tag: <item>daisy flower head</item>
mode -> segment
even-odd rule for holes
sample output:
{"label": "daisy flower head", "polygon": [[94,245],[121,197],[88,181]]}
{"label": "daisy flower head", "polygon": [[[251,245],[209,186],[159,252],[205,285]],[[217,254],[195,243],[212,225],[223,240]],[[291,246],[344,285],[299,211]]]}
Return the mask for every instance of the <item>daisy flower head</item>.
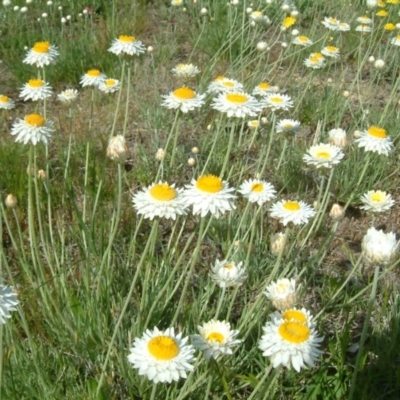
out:
{"label": "daisy flower head", "polygon": [[273,186],[269,183],[265,181],[257,179],[251,179],[245,181],[240,185],[239,192],[252,203],[256,203],[260,206],[274,198],[276,194],[276,191]]}
{"label": "daisy flower head", "polygon": [[215,282],[222,288],[241,286],[247,278],[247,271],[243,267],[243,262],[240,262],[237,264],[231,261],[224,260],[222,261],[216,260],[215,265],[211,267],[211,271],[210,276],[214,282]]}
{"label": "daisy flower head", "polygon": [[344,156],[344,154],[339,147],[329,144],[321,143],[310,147],[307,154],[303,155],[303,161],[308,165],[312,165],[317,168],[331,168],[335,165],[339,163]]}
{"label": "daisy flower head", "polygon": [[332,31],[338,30],[340,22],[340,21],[335,18],[329,17],[324,17],[324,19],[322,22],[323,25],[330,30],[334,30]]}
{"label": "daisy flower head", "polygon": [[199,95],[191,89],[187,87],[180,87],[166,95],[162,95],[163,99],[162,106],[171,109],[180,109],[184,113],[186,113],[200,107],[204,104],[204,99],[205,95]]}
{"label": "daisy flower head", "polygon": [[392,44],[398,46],[400,46],[400,35],[395,36],[397,37],[391,39],[390,42]]}
{"label": "daisy flower head", "polygon": [[147,329],[141,338],[135,338],[133,345],[128,356],[128,361],[133,364],[133,368],[138,369],[139,375],[145,375],[147,378],[155,383],[177,381],[181,378],[187,378],[187,371],[193,371],[193,366],[191,363],[195,361],[193,355],[195,351],[194,347],[187,343],[188,337],[182,338],[182,333],[175,334],[174,328],[169,328],[162,332],[156,327],[152,330]]}
{"label": "daisy flower head", "polygon": [[317,69],[323,68],[325,65],[326,61],[324,57],[321,53],[311,53],[309,57],[305,60],[304,61],[304,65],[310,68]]}
{"label": "daisy flower head", "polygon": [[200,71],[198,67],[192,64],[183,64],[181,63],[172,69],[172,73],[179,78],[186,80],[195,77],[198,73],[199,75]]}
{"label": "daisy flower head", "polygon": [[346,147],[347,143],[347,136],[346,131],[340,128],[336,128],[331,130],[328,132],[329,142],[333,145],[342,148]]}
{"label": "daisy flower head", "polygon": [[232,355],[232,347],[240,344],[243,341],[235,338],[239,334],[239,330],[232,330],[229,323],[225,321],[219,321],[214,319],[202,325],[203,326],[198,326],[199,334],[191,335],[192,342],[194,347],[202,351],[206,360],[211,358],[216,359],[222,355]]}
{"label": "daisy flower head", "polygon": [[207,92],[212,93],[223,93],[230,92],[241,91],[243,90],[243,86],[241,83],[236,80],[232,79],[222,76],[218,76],[208,87]]}
{"label": "daisy flower head", "polygon": [[10,312],[16,310],[16,305],[18,305],[19,301],[15,292],[14,292],[12,287],[3,285],[0,279],[0,325],[6,324],[6,319],[9,319],[11,316]]}
{"label": "daisy flower head", "polygon": [[360,25],[358,25],[355,30],[359,32],[368,33],[366,32],[371,32],[372,30],[372,29],[370,25],[362,24]]}
{"label": "daisy flower head", "polygon": [[258,120],[252,120],[247,122],[247,127],[251,130],[255,130],[259,128],[261,124],[260,123]]}
{"label": "daisy flower head", "polygon": [[376,15],[376,16],[381,17],[387,17],[389,15],[388,11],[384,10],[381,10],[377,12]]}
{"label": "daisy flower head", "polygon": [[24,101],[30,100],[35,101],[42,100],[51,96],[52,95],[52,91],[51,87],[47,83],[40,79],[30,79],[22,88],[18,97],[22,97]]}
{"label": "daisy flower head", "polygon": [[109,142],[106,153],[108,158],[109,158],[114,161],[121,163],[125,161],[127,157],[128,153],[128,147],[127,147],[125,138],[121,135],[119,135],[112,137],[109,141]]}
{"label": "daisy flower head", "polygon": [[278,219],[285,227],[290,221],[295,225],[305,224],[316,214],[312,207],[302,201],[297,201],[283,200],[274,204],[271,208],[271,217]]}
{"label": "daisy flower head", "polygon": [[307,37],[307,36],[302,35],[300,36],[296,36],[292,43],[296,45],[300,45],[306,47],[310,46],[313,44],[312,40]]}
{"label": "daisy flower head", "polygon": [[34,145],[40,142],[47,144],[52,132],[54,131],[53,126],[53,122],[45,120],[41,115],[37,114],[28,114],[24,119],[20,119],[15,123],[13,125],[11,129],[11,135],[16,136],[15,142],[21,142],[26,145],[29,142]]}
{"label": "daisy flower head", "polygon": [[135,55],[139,55],[145,52],[146,48],[140,40],[138,40],[133,36],[124,35],[120,35],[119,37],[112,42],[111,47],[107,50],[117,55],[124,55],[124,54],[132,56]]}
{"label": "daisy flower head", "polygon": [[366,0],[366,4],[368,8],[374,8],[378,6],[378,0]]}
{"label": "daisy flower head", "polygon": [[184,189],[176,189],[174,184],[170,185],[167,183],[160,182],[158,183],[154,183],[143,190],[136,193],[133,197],[132,201],[134,207],[139,214],[143,214],[144,218],[152,220],[156,217],[171,219],[175,220],[178,215],[185,215],[185,209],[187,206],[182,195]]}
{"label": "daisy flower head", "polygon": [[385,233],[381,230],[377,230],[373,227],[367,230],[367,232],[362,241],[362,251],[366,264],[370,266],[384,266],[390,264],[397,258],[399,243],[396,239],[395,233],[391,232],[389,233]]}
{"label": "daisy flower head", "polygon": [[56,58],[59,54],[59,53],[56,47],[52,45],[48,41],[38,42],[27,52],[26,56],[22,62],[26,64],[34,65],[38,68],[42,68],[45,66],[55,63]]}
{"label": "daisy flower head", "polygon": [[259,347],[262,351],[264,356],[270,357],[273,367],[277,368],[280,364],[291,370],[291,366],[298,372],[307,365],[313,367],[319,356],[323,352],[318,348],[323,339],[319,337],[314,327],[309,326],[305,323],[297,321],[296,319],[288,320],[282,318],[274,320],[267,322],[263,329],[264,333],[259,342]]}
{"label": "daisy flower head", "polygon": [[297,301],[297,294],[296,283],[294,279],[282,278],[284,279],[279,279],[266,287],[265,295],[272,303],[275,308],[282,311],[286,310],[293,307]]}
{"label": "daisy flower head", "polygon": [[255,22],[262,22],[263,18],[263,12],[261,11],[252,11],[250,14],[250,19]]}
{"label": "daisy flower head", "polygon": [[355,20],[361,24],[366,25],[371,25],[373,23],[372,19],[366,16],[363,16],[359,17]]}
{"label": "daisy flower head", "polygon": [[363,201],[363,206],[361,206],[361,210],[362,209],[373,212],[383,212],[388,210],[394,205],[395,201],[393,200],[391,195],[379,190],[377,191],[372,190],[367,192],[361,198],[362,203]]}
{"label": "daisy flower head", "polygon": [[345,31],[350,31],[350,25],[348,23],[340,22],[337,29],[338,31],[347,32]]}
{"label": "daisy flower head", "polygon": [[105,93],[112,93],[117,92],[120,88],[120,81],[116,79],[110,78],[108,78],[100,82],[98,86],[99,90]]}
{"label": "daisy flower head", "polygon": [[321,51],[322,54],[328,57],[335,58],[339,58],[340,56],[340,50],[338,47],[332,46],[325,46]]}
{"label": "daisy flower head", "polygon": [[284,232],[281,232],[274,234],[271,236],[270,245],[270,249],[271,253],[275,256],[280,256],[278,255],[282,254],[286,247],[287,241],[287,236]]}
{"label": "daisy flower head", "polygon": [[57,96],[58,100],[62,102],[62,103],[69,104],[77,99],[78,95],[78,91],[75,89],[67,89],[58,94]]}
{"label": "daisy flower head", "polygon": [[366,131],[362,131],[359,136],[355,141],[359,147],[365,148],[365,151],[370,151],[375,152],[379,154],[388,155],[392,148],[393,144],[392,140],[388,137],[385,129],[380,127],[374,126],[370,126]]}
{"label": "daisy flower head", "polygon": [[271,86],[269,83],[265,82],[262,82],[256,86],[253,91],[252,94],[256,96],[265,96],[271,93],[274,93],[275,91],[275,87]]}
{"label": "daisy flower head", "polygon": [[248,116],[256,116],[261,110],[261,106],[257,99],[251,95],[247,94],[243,92],[227,92],[218,94],[211,106],[214,109],[223,113],[226,113],[228,117],[244,118]]}
{"label": "daisy flower head", "polygon": [[278,121],[276,125],[276,129],[278,133],[295,133],[300,129],[300,125],[301,125],[299,121],[290,119],[282,119]]}
{"label": "daisy flower head", "polygon": [[235,190],[228,186],[227,182],[214,175],[203,175],[195,180],[193,179],[190,185],[187,185],[183,195],[185,203],[193,206],[193,214],[204,217],[209,213],[218,218],[226,212],[236,208],[232,201],[237,196],[231,192]]}
{"label": "daisy flower head", "polygon": [[262,99],[262,107],[266,107],[271,109],[271,111],[284,110],[288,110],[288,109],[293,107],[293,102],[290,97],[290,96],[282,94],[276,93],[272,94],[269,94]]}
{"label": "daisy flower head", "polygon": [[396,28],[395,24],[391,23],[386,23],[384,26],[384,30],[391,31],[395,30]]}
{"label": "daisy flower head", "polygon": [[7,96],[5,95],[0,94],[0,109],[7,109],[7,110],[15,108],[15,104],[13,100]]}
{"label": "daisy flower head", "polygon": [[101,82],[105,80],[106,77],[100,70],[96,69],[89,69],[81,78],[80,83],[83,87],[90,86],[98,87]]}
{"label": "daisy flower head", "polygon": [[174,6],[179,6],[183,5],[183,0],[171,0],[171,5]]}

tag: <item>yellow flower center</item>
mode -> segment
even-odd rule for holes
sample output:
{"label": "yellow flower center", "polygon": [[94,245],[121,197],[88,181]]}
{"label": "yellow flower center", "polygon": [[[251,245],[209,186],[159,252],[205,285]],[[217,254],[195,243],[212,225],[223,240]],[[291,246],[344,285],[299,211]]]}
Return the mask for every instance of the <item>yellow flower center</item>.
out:
{"label": "yellow flower center", "polygon": [[282,318],[285,320],[290,321],[294,320],[299,323],[306,323],[307,321],[307,315],[302,312],[301,311],[292,309],[293,310],[288,310],[283,313]]}
{"label": "yellow flower center", "polygon": [[228,93],[226,96],[226,98],[229,102],[239,104],[243,104],[247,102],[249,97],[244,94],[234,93]]}
{"label": "yellow flower center", "polygon": [[339,21],[337,19],[333,18],[329,18],[329,22],[333,24],[335,24]]}
{"label": "yellow flower center", "polygon": [[216,342],[221,343],[223,342],[225,338],[224,335],[218,332],[211,332],[207,337],[207,341],[212,341]]}
{"label": "yellow flower center", "polygon": [[251,190],[252,192],[256,192],[258,193],[263,191],[263,184],[261,183],[254,183],[253,185],[252,183]]}
{"label": "yellow flower center", "polygon": [[278,331],[281,337],[286,341],[295,344],[299,344],[307,341],[310,335],[310,331],[308,327],[301,323],[297,322],[285,321],[279,326]]}
{"label": "yellow flower center", "polygon": [[223,183],[222,181],[219,177],[212,175],[206,175],[199,177],[196,182],[196,187],[202,191],[204,192],[211,193],[217,193],[221,191],[223,187]]}
{"label": "yellow flower center", "polygon": [[337,47],[333,46],[327,46],[326,49],[328,52],[335,52],[339,49]]}
{"label": "yellow flower center", "polygon": [[395,25],[392,23],[388,23],[384,25],[384,29],[387,30],[391,31],[395,29]]}
{"label": "yellow flower center", "polygon": [[251,121],[249,122],[249,126],[253,127],[257,127],[259,126],[259,122],[256,120]]}
{"label": "yellow flower center", "polygon": [[9,99],[7,96],[3,95],[1,95],[0,98],[0,102],[3,103],[8,103]]}
{"label": "yellow flower center", "polygon": [[287,284],[283,283],[281,283],[277,285],[276,290],[278,293],[283,294],[287,292],[288,292],[289,289]]}
{"label": "yellow flower center", "polygon": [[154,357],[159,360],[166,361],[170,360],[176,357],[179,353],[179,347],[175,340],[168,336],[156,336],[149,341],[147,346],[150,354]]}
{"label": "yellow flower center", "polygon": [[116,83],[115,79],[107,79],[105,82],[106,86],[111,87],[116,85]]}
{"label": "yellow flower center", "polygon": [[226,87],[230,87],[230,88],[235,86],[234,82],[228,81],[224,81],[223,80],[222,85]]}
{"label": "yellow flower center", "polygon": [[99,77],[101,74],[100,70],[96,69],[91,69],[87,71],[86,75],[88,75],[90,77]]}
{"label": "yellow flower center", "polygon": [[329,152],[323,151],[321,151],[316,153],[316,158],[321,159],[327,159],[331,158],[331,156]]}
{"label": "yellow flower center", "polygon": [[185,64],[178,64],[177,67],[178,70],[185,70],[188,66]]}
{"label": "yellow flower center", "polygon": [[178,194],[176,190],[172,187],[167,184],[163,183],[165,184],[157,184],[152,187],[149,191],[150,195],[155,199],[161,201],[170,201],[176,198]]}
{"label": "yellow flower center", "polygon": [[285,18],[283,22],[283,26],[286,28],[288,28],[295,24],[296,20],[297,19],[291,16],[289,16]]}
{"label": "yellow flower center", "polygon": [[32,127],[40,127],[45,125],[45,119],[41,116],[37,114],[32,114],[25,116],[24,121],[29,125]]}
{"label": "yellow flower center", "polygon": [[126,43],[131,43],[135,41],[135,37],[134,36],[120,35],[118,39],[119,39],[119,41]]}
{"label": "yellow flower center", "polygon": [[286,128],[292,128],[293,126],[293,124],[291,123],[285,123],[283,126]]}
{"label": "yellow flower center", "polygon": [[217,76],[219,77],[215,78],[214,82],[215,80],[215,82],[219,82],[225,79],[227,79],[223,76]]}
{"label": "yellow flower center", "polygon": [[364,22],[369,22],[370,19],[366,16],[362,16],[358,19],[361,20]]}
{"label": "yellow flower center", "polygon": [[264,82],[263,82],[259,84],[258,87],[258,88],[262,90],[266,90],[270,88],[270,85],[268,83]]}
{"label": "yellow flower center", "polygon": [[34,88],[38,88],[43,86],[44,84],[44,82],[40,79],[31,79],[30,81],[29,79],[28,85],[29,87]]}
{"label": "yellow flower center", "polygon": [[33,51],[37,53],[41,53],[44,54],[49,52],[50,43],[47,41],[43,41],[45,42],[37,42],[33,47]]}
{"label": "yellow flower center", "polygon": [[283,101],[284,100],[280,97],[270,97],[269,100],[273,103],[282,103]]}
{"label": "yellow flower center", "polygon": [[194,91],[186,87],[176,89],[173,93],[174,97],[178,98],[180,100],[189,100],[195,98],[196,95]]}
{"label": "yellow flower center", "polygon": [[379,139],[383,139],[387,137],[386,130],[383,128],[381,128],[376,126],[372,126],[367,130],[368,134],[374,137]]}
{"label": "yellow flower center", "polygon": [[223,267],[226,269],[230,270],[234,269],[234,265],[232,264],[227,264]]}
{"label": "yellow flower center", "polygon": [[294,201],[288,201],[284,203],[283,206],[287,211],[299,211],[301,207],[299,203]]}
{"label": "yellow flower center", "polygon": [[386,198],[382,191],[379,191],[372,194],[371,197],[372,202],[376,203],[380,203],[384,201]]}
{"label": "yellow flower center", "polygon": [[298,39],[300,42],[308,42],[309,38],[305,36],[299,36]]}

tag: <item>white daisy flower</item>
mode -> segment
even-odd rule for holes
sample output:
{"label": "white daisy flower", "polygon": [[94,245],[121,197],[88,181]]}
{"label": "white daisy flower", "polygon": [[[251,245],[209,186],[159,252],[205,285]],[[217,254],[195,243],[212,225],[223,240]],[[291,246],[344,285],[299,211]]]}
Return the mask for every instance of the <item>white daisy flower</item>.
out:
{"label": "white daisy flower", "polygon": [[211,271],[210,276],[214,282],[215,282],[222,288],[241,286],[247,278],[247,271],[243,267],[243,261],[237,264],[231,261],[224,260],[222,261],[216,260],[215,265],[211,267]]}
{"label": "white daisy flower", "polygon": [[322,54],[328,57],[335,58],[335,59],[340,57],[340,50],[338,47],[332,46],[325,46],[321,51]]}
{"label": "white daisy flower", "polygon": [[229,211],[236,208],[232,201],[237,196],[232,193],[234,189],[228,186],[227,182],[223,181],[218,177],[213,175],[202,175],[196,180],[192,179],[191,184],[186,186],[186,189],[183,194],[185,203],[193,206],[193,214],[196,215],[200,214],[201,217],[205,217],[209,213],[218,218],[227,211]]}
{"label": "white daisy flower", "polygon": [[260,123],[258,120],[252,120],[247,122],[247,126],[250,130],[254,130],[259,128],[261,124]]}
{"label": "white daisy flower", "polygon": [[214,319],[202,325],[203,326],[198,326],[199,334],[191,335],[192,342],[194,347],[202,351],[206,360],[211,358],[216,359],[222,355],[230,355],[233,353],[231,348],[241,343],[243,341],[235,338],[239,334],[239,330],[231,330],[230,324],[225,321],[219,321]]}
{"label": "white daisy flower", "polygon": [[93,86],[98,87],[101,82],[105,80],[106,77],[100,70],[96,69],[90,69],[81,77],[80,84],[84,87],[89,86]]}
{"label": "white daisy flower", "polygon": [[77,99],[78,95],[78,91],[75,89],[67,89],[58,94],[57,96],[58,100],[62,102],[63,103],[69,104]]}
{"label": "white daisy flower", "polygon": [[327,28],[334,31],[337,30],[338,30],[340,22],[340,21],[335,18],[329,17],[324,17],[324,19],[322,22],[323,25]]}
{"label": "white daisy flower", "polygon": [[6,324],[6,319],[9,319],[11,316],[10,312],[16,310],[16,305],[18,305],[19,301],[15,292],[14,292],[12,287],[3,285],[0,279],[0,325]]}
{"label": "white daisy flower", "polygon": [[366,16],[361,16],[356,19],[356,21],[364,25],[371,25],[373,22],[374,21],[370,18]]}
{"label": "white daisy flower", "polygon": [[344,156],[344,154],[339,147],[334,146],[330,144],[321,143],[310,147],[307,154],[303,155],[303,161],[308,165],[312,165],[317,168],[331,168],[335,165],[339,163]]}
{"label": "white daisy flower", "polygon": [[15,123],[13,125],[11,129],[11,135],[16,136],[16,142],[21,142],[26,145],[29,142],[34,145],[40,142],[47,144],[52,132],[54,131],[53,126],[53,122],[47,121],[41,116],[37,114],[28,114],[24,119],[20,119]]}
{"label": "white daisy flower", "polygon": [[350,25],[347,23],[342,22],[340,23],[339,24],[337,30],[340,31],[350,31]]}
{"label": "white daisy flower", "polygon": [[179,6],[183,5],[183,0],[171,0],[171,5],[174,6]]}
{"label": "white daisy flower", "polygon": [[154,183],[142,191],[139,192],[134,195],[132,201],[135,209],[137,210],[138,214],[143,214],[145,218],[149,218],[151,220],[155,217],[167,218],[175,220],[178,215],[185,215],[185,208],[188,206],[184,200],[182,195],[183,193],[183,189],[175,189],[175,185],[170,185],[166,183],[159,182],[158,184]]}
{"label": "white daisy flower", "polygon": [[291,132],[295,133],[299,130],[301,125],[299,121],[291,119],[281,119],[283,120],[279,120],[276,124],[276,129],[278,133],[282,133]]}
{"label": "white daisy flower", "polygon": [[264,293],[266,296],[272,303],[275,308],[282,311],[292,308],[296,304],[297,298],[297,294],[296,283],[294,279],[281,278],[276,281],[277,282],[272,282],[268,287],[267,285],[266,290]]}
{"label": "white daisy flower", "polygon": [[377,191],[371,190],[373,191],[369,191],[360,198],[364,205],[360,208],[372,212],[381,212],[389,210],[393,206],[395,202],[390,194],[379,190]]}
{"label": "white daisy flower", "polygon": [[265,96],[271,93],[275,93],[276,92],[275,87],[271,86],[269,83],[265,82],[261,82],[260,84],[255,87],[252,93],[255,96]]}
{"label": "white daisy flower", "polygon": [[163,99],[162,106],[171,109],[180,109],[184,113],[186,113],[200,107],[204,104],[204,94],[200,95],[196,94],[196,92],[191,89],[187,87],[181,87],[171,92],[167,95],[162,95]]}
{"label": "white daisy flower", "polygon": [[342,148],[346,147],[347,143],[347,136],[346,131],[340,128],[331,129],[328,133],[329,138],[329,142],[333,145],[338,146],[336,147]]}
{"label": "white daisy flower", "polygon": [[298,373],[307,364],[312,367],[317,360],[322,351],[318,349],[319,345],[324,339],[319,337],[314,327],[310,327],[306,324],[295,320],[275,319],[265,324],[263,328],[264,333],[259,342],[259,347],[263,352],[264,356],[270,357],[273,367],[276,368],[281,364],[290,370],[292,366]]}
{"label": "white daisy flower", "polygon": [[192,64],[178,64],[177,66],[172,69],[173,74],[178,77],[184,80],[191,78],[195,76],[200,73],[200,71],[198,67]]}
{"label": "white daisy flower", "polygon": [[371,266],[382,266],[390,264],[398,258],[398,253],[399,243],[396,239],[396,236],[394,232],[385,233],[381,230],[377,230],[373,227],[369,229],[364,237],[362,243],[362,252],[366,263]]}
{"label": "white daisy flower", "polygon": [[400,35],[395,36],[397,37],[391,39],[390,42],[392,44],[398,46],[400,46]]}
{"label": "white daisy flower", "polygon": [[106,153],[107,157],[114,161],[121,163],[122,163],[126,160],[128,153],[128,147],[127,147],[125,138],[121,135],[119,135],[112,137],[109,141],[109,142]]}
{"label": "white daisy flower", "polygon": [[225,93],[220,93],[211,105],[212,108],[223,113],[226,113],[228,117],[244,118],[248,116],[256,116],[261,110],[261,106],[256,98],[243,92],[229,92]]}
{"label": "white daisy flower", "polygon": [[136,39],[134,36],[120,35],[118,38],[113,40],[111,47],[107,50],[117,55],[125,54],[130,55],[139,55],[145,52],[146,49],[142,42]]}
{"label": "white daisy flower", "polygon": [[105,93],[112,93],[117,92],[120,88],[120,81],[116,79],[110,78],[108,78],[100,82],[98,86],[99,90]]}
{"label": "white daisy flower", "polygon": [[269,183],[265,181],[257,179],[251,179],[247,180],[240,185],[239,192],[252,203],[256,203],[260,206],[266,202],[267,202],[274,198],[276,194],[276,191],[273,186]]}
{"label": "white daisy flower", "polygon": [[133,364],[133,368],[138,369],[139,375],[146,375],[148,379],[156,383],[177,381],[181,378],[187,378],[187,371],[193,371],[193,366],[191,363],[195,361],[193,354],[195,350],[193,346],[187,343],[188,337],[182,338],[182,333],[175,334],[174,328],[169,328],[164,331],[160,331],[156,326],[152,331],[148,329],[144,333],[142,338],[135,338],[133,345],[128,356],[128,361]]}
{"label": "white daisy flower", "polygon": [[293,107],[293,102],[289,96],[277,93],[275,94],[271,94],[267,95],[261,100],[263,108],[264,107],[272,108],[271,109],[272,111],[281,110],[287,110],[292,107]]}
{"label": "white daisy flower", "polygon": [[48,65],[55,63],[56,58],[59,54],[59,53],[56,47],[51,45],[49,42],[46,41],[42,42],[36,42],[32,49],[29,50],[26,56],[23,61],[23,63],[34,65],[38,68],[41,68]]}
{"label": "white daisy flower", "polygon": [[308,205],[302,201],[295,201],[283,200],[274,204],[271,208],[271,217],[278,219],[285,227],[290,221],[295,225],[305,224],[315,215],[315,211]]}
{"label": "white daisy flower", "polygon": [[355,141],[359,147],[363,147],[367,151],[377,152],[379,154],[388,155],[391,150],[393,146],[392,140],[388,137],[385,129],[375,126],[371,126],[365,131],[361,132],[359,137]]}
{"label": "white daisy flower", "polygon": [[207,92],[210,93],[224,93],[229,92],[242,91],[243,89],[243,85],[239,82],[236,80],[227,78],[223,76],[218,76],[208,87]]}
{"label": "white daisy flower", "polygon": [[30,79],[22,88],[19,97],[22,97],[24,101],[30,100],[35,101],[42,100],[51,96],[52,95],[52,91],[51,87],[47,83],[40,79]]}
{"label": "white daisy flower", "polygon": [[311,53],[309,57],[305,60],[304,61],[304,65],[310,68],[317,69],[323,68],[325,65],[326,61],[322,54],[320,53]]}
{"label": "white daisy flower", "polygon": [[261,11],[252,11],[250,14],[250,19],[253,21],[257,22],[261,22],[263,19],[263,12]]}
{"label": "white daisy flower", "polygon": [[11,109],[15,108],[15,104],[13,100],[7,96],[5,95],[1,95],[0,93],[0,109]]}
{"label": "white daisy flower", "polygon": [[355,30],[359,32],[365,32],[363,33],[369,32],[373,31],[372,30],[371,26],[362,24],[360,25],[358,25]]}
{"label": "white daisy flower", "polygon": [[306,47],[307,47],[313,44],[312,40],[310,39],[306,36],[300,35],[302,36],[296,36],[292,43],[296,45],[300,45]]}

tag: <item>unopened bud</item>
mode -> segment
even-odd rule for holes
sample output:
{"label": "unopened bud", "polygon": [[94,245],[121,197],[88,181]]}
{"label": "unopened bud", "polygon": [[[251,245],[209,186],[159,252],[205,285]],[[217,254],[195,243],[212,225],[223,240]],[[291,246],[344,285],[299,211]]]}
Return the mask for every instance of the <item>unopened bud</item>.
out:
{"label": "unopened bud", "polygon": [[336,203],[334,204],[333,204],[331,209],[329,215],[334,221],[339,221],[344,218],[345,212],[345,211],[343,207]]}
{"label": "unopened bud", "polygon": [[280,233],[273,235],[271,238],[271,245],[270,243],[271,253],[276,256],[277,256],[283,252],[285,247],[286,247],[286,237],[284,233]]}
{"label": "unopened bud", "polygon": [[192,166],[191,167],[195,166],[196,162],[196,160],[192,157],[190,157],[187,162],[188,166]]}
{"label": "unopened bud", "polygon": [[194,147],[191,149],[191,153],[194,154],[198,154],[199,152],[199,148],[198,147]]}
{"label": "unopened bud", "polygon": [[42,169],[41,168],[38,172],[38,179],[42,180],[43,181],[45,180],[47,176],[46,172]]}
{"label": "unopened bud", "polygon": [[106,155],[107,153],[107,157],[114,161],[121,163],[125,161],[127,157],[128,153],[128,150],[125,139],[122,135],[118,135],[111,138],[108,145]]}
{"label": "unopened bud", "polygon": [[14,195],[10,194],[8,194],[5,200],[5,203],[6,207],[11,208],[15,208],[17,204],[17,199]]}

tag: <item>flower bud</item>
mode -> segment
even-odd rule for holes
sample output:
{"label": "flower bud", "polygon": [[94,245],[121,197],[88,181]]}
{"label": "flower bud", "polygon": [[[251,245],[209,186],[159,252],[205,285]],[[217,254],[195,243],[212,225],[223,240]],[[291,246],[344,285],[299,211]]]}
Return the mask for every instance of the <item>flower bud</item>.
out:
{"label": "flower bud", "polygon": [[15,208],[17,205],[17,199],[14,195],[10,194],[8,194],[5,200],[5,204],[7,208]]}
{"label": "flower bud", "polygon": [[339,221],[344,218],[345,212],[344,208],[338,204],[336,203],[334,204],[333,204],[329,214],[331,218],[335,221]]}
{"label": "flower bud", "polygon": [[128,150],[125,139],[122,135],[119,135],[112,137],[109,142],[109,144],[107,148],[107,157],[108,157],[112,160],[120,163],[124,162],[126,159],[128,154]]}

